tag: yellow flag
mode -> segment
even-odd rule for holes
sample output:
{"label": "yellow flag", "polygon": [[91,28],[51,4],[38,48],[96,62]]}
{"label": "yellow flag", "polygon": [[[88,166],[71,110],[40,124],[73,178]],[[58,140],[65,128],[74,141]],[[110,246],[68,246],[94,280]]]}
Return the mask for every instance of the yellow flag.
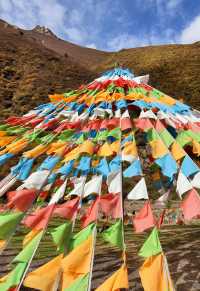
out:
{"label": "yellow flag", "polygon": [[148,257],[145,261],[139,270],[139,272],[144,290],[147,291],[172,291],[174,290],[172,282],[170,277],[166,260],[163,253],[160,253],[159,255]]}
{"label": "yellow flag", "polygon": [[23,240],[23,247],[25,247],[38,233],[42,230],[38,230],[34,229],[32,230],[26,235],[25,236]]}
{"label": "yellow flag", "polygon": [[41,155],[46,152],[49,147],[49,145],[44,145],[42,144],[37,146],[31,150],[28,151],[23,154],[25,157],[30,158],[35,158]]}
{"label": "yellow flag", "polygon": [[23,284],[27,287],[43,291],[49,291],[53,290],[54,284],[56,283],[56,279],[58,278],[59,273],[61,270],[61,262],[63,257],[63,253],[52,260],[33,271],[28,274],[25,279]]}
{"label": "yellow flag", "polygon": [[27,146],[28,142],[28,140],[24,138],[21,139],[8,145],[6,148],[9,153],[16,154],[22,150]]}
{"label": "yellow flag", "polygon": [[106,157],[107,156],[111,156],[113,153],[113,151],[110,145],[106,142],[100,147],[100,148],[98,152],[98,156],[102,156]]}
{"label": "yellow flag", "polygon": [[83,144],[79,146],[79,153],[89,153],[87,154],[92,155],[94,150],[94,144],[89,140],[87,140],[83,142]]}
{"label": "yellow flag", "polygon": [[157,139],[152,141],[151,140],[150,144],[152,151],[152,155],[154,159],[160,158],[161,157],[167,154],[168,153],[168,149],[167,148],[161,139]]}
{"label": "yellow flag", "polygon": [[62,141],[58,141],[53,143],[52,144],[51,142],[50,147],[47,152],[47,155],[54,154],[52,153],[58,154],[56,153],[60,151],[59,150],[66,146],[67,143]]}
{"label": "yellow flag", "polygon": [[[117,291],[121,288],[123,288],[128,289],[129,287],[128,281],[128,277],[127,268],[125,264],[123,264],[119,270],[118,270],[110,277],[101,285],[95,290],[98,291]],[[152,289],[151,291],[156,291]]]}
{"label": "yellow flag", "polygon": [[193,148],[193,152],[195,155],[196,153],[198,157],[200,154],[200,143],[196,142],[198,141],[193,140],[192,142]]}
{"label": "yellow flag", "polygon": [[62,261],[62,269],[63,273],[62,282],[62,290],[63,290],[71,285],[79,276],[84,275],[90,272],[90,267],[92,255],[92,242],[93,240],[92,235],[90,237],[70,252]]}
{"label": "yellow flag", "polygon": [[136,143],[134,142],[126,142],[124,147],[123,152],[122,150],[123,155],[127,155],[136,156],[134,157],[138,156],[137,151]]}
{"label": "yellow flag", "polygon": [[186,155],[186,153],[182,147],[175,141],[172,145],[171,149],[172,155],[176,161],[179,160]]}

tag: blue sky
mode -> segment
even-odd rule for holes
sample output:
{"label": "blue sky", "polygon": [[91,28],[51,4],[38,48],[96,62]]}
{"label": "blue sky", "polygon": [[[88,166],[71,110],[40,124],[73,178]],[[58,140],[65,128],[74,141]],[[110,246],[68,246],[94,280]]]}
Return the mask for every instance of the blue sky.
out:
{"label": "blue sky", "polygon": [[69,0],[0,0],[0,17],[10,23],[29,30],[38,24],[49,27],[55,34],[61,38],[80,45],[110,51],[114,51],[126,48],[169,43],[191,43],[200,40],[200,0]]}

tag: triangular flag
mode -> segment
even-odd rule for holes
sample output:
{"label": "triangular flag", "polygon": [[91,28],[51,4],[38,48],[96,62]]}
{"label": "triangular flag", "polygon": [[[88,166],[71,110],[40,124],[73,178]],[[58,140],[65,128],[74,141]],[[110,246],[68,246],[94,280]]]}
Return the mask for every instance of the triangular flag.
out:
{"label": "triangular flag", "polygon": [[38,170],[30,175],[18,189],[20,189],[20,190],[25,188],[30,189],[35,189],[39,190],[44,184],[48,177],[49,173],[49,171],[47,170],[41,170],[43,171]]}
{"label": "triangular flag", "polygon": [[192,189],[192,185],[184,174],[180,171],[177,179],[177,187],[176,189],[180,198],[183,196],[181,195],[188,191]]}
{"label": "triangular flag", "polygon": [[83,191],[85,183],[85,181],[86,177],[84,176],[82,177],[78,177],[80,178],[74,177],[71,180],[74,185],[74,189],[66,196],[75,195],[80,196],[84,194]]}
{"label": "triangular flag", "polygon": [[0,240],[4,240],[8,239],[11,234],[15,231],[16,227],[23,217],[24,214],[20,212],[15,212],[17,213],[1,214],[0,217]]}
{"label": "triangular flag", "polygon": [[198,215],[200,215],[200,197],[196,190],[194,189],[190,191],[187,196],[182,202],[180,208],[181,206],[182,212],[183,210],[184,218],[187,220],[189,220]]}
{"label": "triangular flag", "polygon": [[65,179],[65,181],[63,183],[58,189],[52,197],[49,203],[49,205],[52,204],[56,203],[64,196],[67,184],[67,179]]}
{"label": "triangular flag", "polygon": [[93,177],[90,181],[85,184],[84,191],[84,197],[85,197],[93,193],[97,194],[99,195],[101,191],[102,177],[103,176],[96,176],[94,177]]}
{"label": "triangular flag", "polygon": [[89,236],[93,233],[96,226],[95,223],[92,223],[90,224],[85,228],[80,231],[76,234],[75,234],[71,237],[70,242],[69,249],[72,250],[77,247],[83,242],[88,239]]}
{"label": "triangular flag", "polygon": [[53,290],[54,285],[56,280],[56,278],[61,268],[61,263],[63,256],[63,254],[56,257],[50,261],[38,268],[28,274],[25,279],[23,285],[30,288],[39,290],[44,291],[48,291]]}
{"label": "triangular flag", "polygon": [[2,291],[6,291],[10,290],[10,288],[18,286],[20,282],[25,270],[27,266],[27,264],[25,263],[18,263],[15,268],[6,276],[5,277],[0,279],[0,290]]}
{"label": "triangular flag", "polygon": [[114,219],[121,218],[123,214],[122,211],[121,200],[120,196],[122,196],[118,193],[119,194],[113,194],[109,193],[111,194],[102,195],[100,198],[100,208],[101,210],[107,217],[110,216]]}
{"label": "triangular flag", "polygon": [[136,231],[138,233],[142,232],[147,229],[153,227],[155,224],[155,220],[153,216],[153,214],[150,203],[148,200],[144,205],[142,209],[137,213],[133,219],[133,223]]}
{"label": "triangular flag", "polygon": [[92,222],[93,222],[97,220],[99,205],[100,197],[99,199],[99,195],[92,203],[90,207],[88,208],[86,213],[82,216],[81,220],[82,224],[83,229],[84,228]]}
{"label": "triangular flag", "polygon": [[61,225],[60,225],[51,231],[50,231],[54,242],[56,245],[59,252],[63,252],[68,249],[70,238],[72,230],[72,222],[70,221],[68,221]]}
{"label": "triangular flag", "polygon": [[181,165],[181,170],[183,174],[187,177],[189,177],[189,176],[198,172],[199,172],[199,168],[188,155],[186,155]]}
{"label": "triangular flag", "polygon": [[138,159],[134,160],[132,164],[127,168],[125,170],[124,169],[123,176],[128,178],[129,176],[129,178],[134,176],[138,176],[142,174],[142,170],[140,161],[141,160]]}
{"label": "triangular flag", "polygon": [[127,267],[124,265],[123,264],[119,270],[118,270],[101,285],[94,291],[117,291],[121,289],[127,289],[129,288],[128,277]]}
{"label": "triangular flag", "polygon": [[43,234],[43,231],[42,231],[36,235],[25,247],[14,259],[13,262],[21,262],[28,263],[32,256],[34,251],[37,247],[38,243],[39,244]]}
{"label": "triangular flag", "polygon": [[53,215],[57,215],[63,218],[68,219],[72,219],[76,213],[78,209],[79,203],[80,198],[78,197],[75,198],[64,203],[63,204],[59,204],[55,206],[53,211]]}
{"label": "triangular flag", "polygon": [[23,222],[26,226],[32,228],[30,229],[35,229],[40,230],[45,228],[48,223],[49,219],[51,216],[55,207],[55,204],[53,204],[48,206],[47,206],[43,208],[37,210],[26,217]]}
{"label": "triangular flag", "polygon": [[63,272],[62,285],[62,290],[66,290],[64,289],[70,286],[79,276],[84,275],[90,272],[90,264],[92,256],[92,250],[93,240],[92,236],[89,236],[89,238],[74,249],[62,260],[62,268]]}
{"label": "triangular flag", "polygon": [[167,263],[163,253],[147,258],[141,267],[140,266],[139,272],[144,290],[147,291],[174,291],[173,285],[170,276],[169,272],[166,272],[166,267],[168,266],[165,266]]}
{"label": "triangular flag", "polygon": [[8,193],[7,194],[8,200],[7,207],[12,208],[18,209],[20,211],[25,212],[32,204],[36,196],[36,190],[34,189],[24,189],[22,190],[12,191]]}
{"label": "triangular flag", "polygon": [[119,219],[116,223],[112,225],[107,229],[102,232],[102,236],[104,240],[110,243],[111,243],[111,245],[119,247],[120,249],[124,249],[125,245],[124,247],[123,232],[123,230],[122,219]]}
{"label": "triangular flag", "polygon": [[109,193],[120,193],[121,191],[121,172],[119,171],[115,171],[117,172],[112,172],[108,175],[107,180],[108,189]]}
{"label": "triangular flag", "polygon": [[191,183],[193,187],[200,189],[200,171],[196,174],[195,175],[192,180]]}
{"label": "triangular flag", "polygon": [[145,180],[146,179],[142,178],[141,179],[135,186],[128,194],[127,196],[128,200],[135,200],[144,199],[148,199],[148,194],[146,185]]}
{"label": "triangular flag", "polygon": [[139,251],[139,253],[138,254],[143,257],[150,257],[158,254],[162,252],[162,248],[159,240],[157,228],[155,227],[152,231],[151,233]]}
{"label": "triangular flag", "polygon": [[89,274],[86,274],[86,275],[78,277],[78,279],[77,279],[68,287],[63,290],[66,291],[87,291],[88,289]]}

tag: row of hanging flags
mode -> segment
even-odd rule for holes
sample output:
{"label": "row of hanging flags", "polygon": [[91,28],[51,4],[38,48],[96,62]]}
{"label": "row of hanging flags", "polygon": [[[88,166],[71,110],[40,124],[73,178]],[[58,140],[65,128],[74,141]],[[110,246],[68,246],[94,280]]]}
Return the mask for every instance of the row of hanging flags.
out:
{"label": "row of hanging flags", "polygon": [[[4,252],[11,242],[13,237],[21,228],[26,229],[20,252],[12,259],[10,272],[0,279],[0,290],[20,290],[22,285],[38,290],[46,291],[57,290],[67,291],[78,290],[82,291],[91,290],[97,232],[103,216],[109,218],[110,225],[101,232],[102,240],[122,251],[122,266],[95,290],[110,291],[129,288],[128,280],[124,224],[124,200],[140,201],[141,207],[132,218],[135,232],[140,233],[150,229],[145,242],[137,254],[145,260],[139,270],[142,284],[145,291],[155,291],[174,290],[165,255],[159,240],[159,230],[162,226],[163,211],[160,218],[155,215],[154,206],[163,210],[166,204],[176,192],[179,205],[186,221],[200,217],[200,198],[198,192],[200,181],[199,157],[200,153],[200,116],[199,112],[159,91],[147,84],[148,76],[135,77],[129,70],[119,68],[105,73],[88,85],[83,85],[77,90],[58,95],[50,95],[51,103],[42,104],[21,117],[12,116],[0,125],[0,165],[11,165],[10,172],[0,183],[1,208],[0,217],[0,254]],[[52,251],[52,258],[39,267],[29,271],[34,257],[49,231],[52,243],[56,246],[56,251]],[[60,218],[62,223],[50,230],[51,220]],[[125,182],[134,184],[133,188],[127,193]],[[154,193],[159,193],[159,198],[153,201]],[[75,226],[80,226],[81,230],[75,233]],[[141,153],[141,147],[145,152],[145,158]],[[152,194],[147,190],[150,183]]]}

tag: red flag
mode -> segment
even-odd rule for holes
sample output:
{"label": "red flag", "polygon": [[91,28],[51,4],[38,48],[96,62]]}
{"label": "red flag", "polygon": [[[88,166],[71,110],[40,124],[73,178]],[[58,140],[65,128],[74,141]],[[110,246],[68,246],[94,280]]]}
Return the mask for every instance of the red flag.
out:
{"label": "red flag", "polygon": [[160,215],[160,216],[156,224],[157,224],[157,226],[160,230],[162,223],[163,225],[164,218],[166,211],[166,209],[164,209]]}
{"label": "red flag", "polygon": [[127,129],[131,129],[132,128],[132,124],[130,118],[126,117],[128,118],[122,118],[121,121],[121,129],[122,131]]}
{"label": "red flag", "polygon": [[100,207],[103,213],[107,216],[111,216],[114,219],[123,217],[122,216],[122,210],[121,205],[120,194],[119,193],[115,194],[109,193],[111,194],[108,194],[101,196],[100,201]]}
{"label": "red flag", "polygon": [[21,211],[26,211],[32,204],[36,196],[36,190],[34,189],[24,189],[22,190],[12,191],[7,193],[8,202],[7,205],[8,208],[15,208]]}
{"label": "red flag", "polygon": [[151,121],[147,118],[142,119],[144,118],[139,118],[134,120],[135,126],[135,127],[140,129],[143,130],[147,130],[151,128],[153,128],[153,123],[152,125]]}
{"label": "red flag", "polygon": [[200,215],[200,197],[196,190],[194,189],[192,189],[188,194],[186,198],[182,201],[181,206],[180,206],[183,212],[184,216],[185,219],[188,220],[192,219],[192,218],[197,216]]}
{"label": "red flag", "polygon": [[55,204],[51,204],[53,205],[48,205],[48,206],[35,211],[35,212],[32,213],[23,220],[23,222],[26,226],[32,228],[30,229],[40,230],[45,228],[48,223],[49,220],[55,207]]}
{"label": "red flag", "polygon": [[150,203],[150,201],[147,201],[144,205],[142,209],[137,213],[133,219],[133,223],[136,231],[138,233],[142,232],[147,229],[153,227],[155,224],[155,219],[154,219]]}
{"label": "red flag", "polygon": [[83,215],[81,219],[82,223],[82,227],[84,228],[92,222],[97,220],[98,212],[99,201],[100,201],[99,197],[97,197],[92,203],[90,207],[87,209],[87,213],[84,215]]}
{"label": "red flag", "polygon": [[60,205],[55,206],[55,208],[53,212],[54,215],[57,215],[66,219],[72,219],[78,208],[79,202],[79,197],[78,197],[68,201],[67,202]]}

